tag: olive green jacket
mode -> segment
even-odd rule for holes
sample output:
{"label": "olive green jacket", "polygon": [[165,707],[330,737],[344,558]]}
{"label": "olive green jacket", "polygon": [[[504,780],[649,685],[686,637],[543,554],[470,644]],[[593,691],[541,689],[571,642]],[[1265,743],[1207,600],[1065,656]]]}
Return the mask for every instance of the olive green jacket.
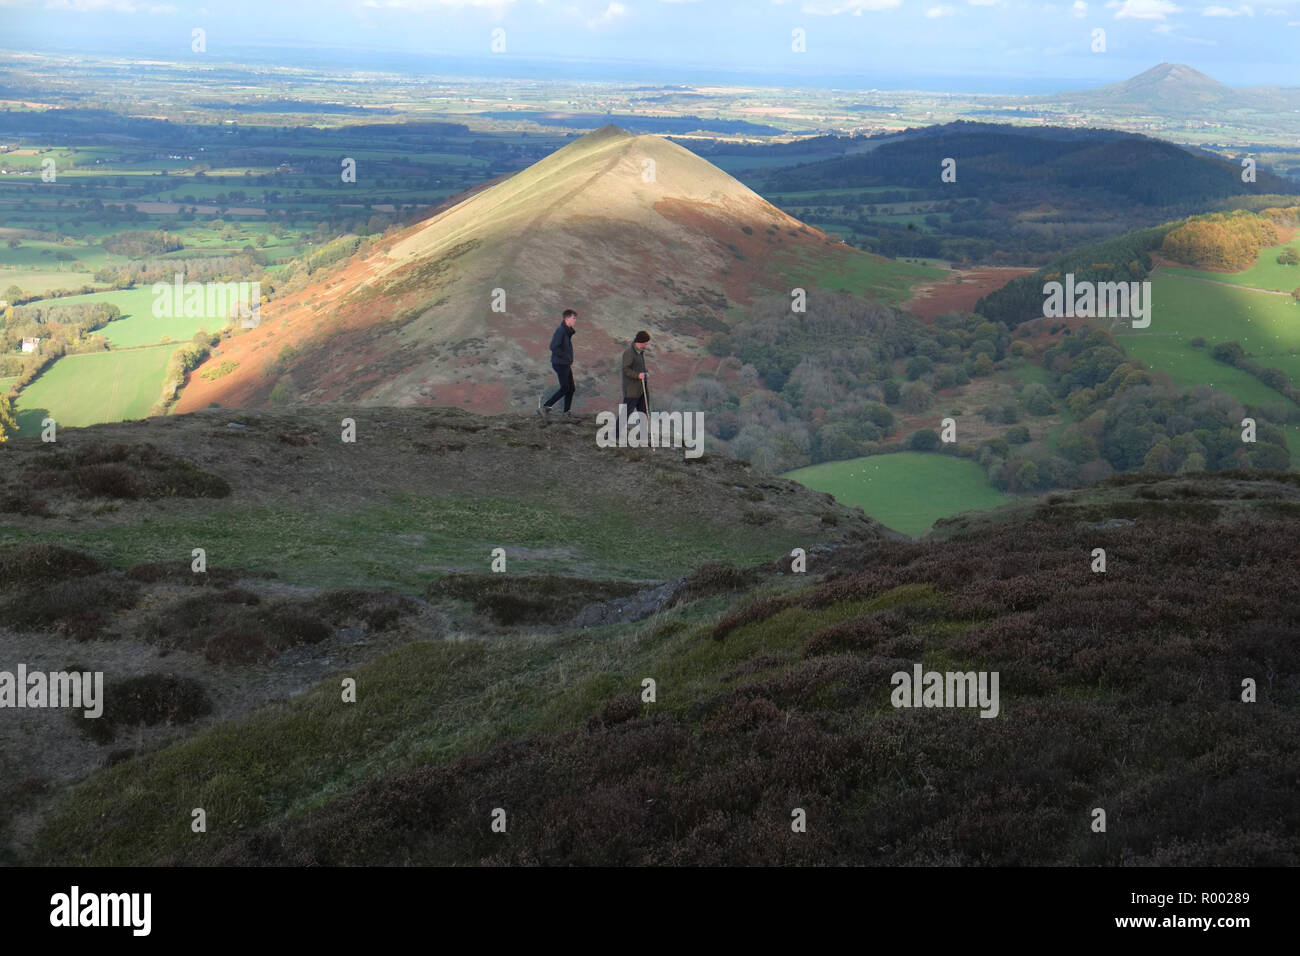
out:
{"label": "olive green jacket", "polygon": [[641,398],[643,394],[642,383],[638,374],[646,371],[645,359],[643,350],[637,348],[635,344],[630,344],[623,354],[622,367],[623,395],[625,399]]}

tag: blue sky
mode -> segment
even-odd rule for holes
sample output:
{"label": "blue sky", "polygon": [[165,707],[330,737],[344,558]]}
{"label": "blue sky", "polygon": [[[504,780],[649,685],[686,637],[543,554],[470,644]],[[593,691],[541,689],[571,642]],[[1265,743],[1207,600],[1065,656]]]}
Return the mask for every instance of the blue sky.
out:
{"label": "blue sky", "polygon": [[[1188,63],[1231,85],[1300,85],[1300,0],[1274,0],[1259,4],[1184,2],[1180,0],[768,0],[239,0],[193,3],[176,0],[0,0],[0,46],[10,50],[78,50],[167,59],[191,59],[191,29],[203,27],[212,60],[280,49],[286,66],[308,54],[317,62],[382,63],[387,50],[396,69],[459,73],[469,58],[481,58],[493,74],[542,75],[555,60],[589,64],[582,76],[636,77],[665,83],[697,82],[711,71],[732,71],[791,84],[1044,92],[1055,84],[1076,87],[1120,80],[1164,61]],[[491,54],[493,29],[504,30],[505,53]],[[1106,52],[1090,50],[1095,29],[1106,31]],[[804,30],[806,53],[792,50],[795,29]]]}

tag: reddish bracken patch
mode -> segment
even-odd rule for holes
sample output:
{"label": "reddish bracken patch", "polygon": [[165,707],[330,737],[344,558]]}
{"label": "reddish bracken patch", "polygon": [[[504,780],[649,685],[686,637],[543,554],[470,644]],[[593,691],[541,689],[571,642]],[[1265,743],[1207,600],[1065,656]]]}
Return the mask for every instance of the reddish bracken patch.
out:
{"label": "reddish bracken patch", "polygon": [[971,313],[979,299],[991,292],[1001,288],[1012,280],[1031,273],[1032,269],[1020,267],[989,267],[954,271],[950,276],[939,282],[918,286],[912,298],[903,307],[927,323],[932,323],[937,316],[951,312]]}

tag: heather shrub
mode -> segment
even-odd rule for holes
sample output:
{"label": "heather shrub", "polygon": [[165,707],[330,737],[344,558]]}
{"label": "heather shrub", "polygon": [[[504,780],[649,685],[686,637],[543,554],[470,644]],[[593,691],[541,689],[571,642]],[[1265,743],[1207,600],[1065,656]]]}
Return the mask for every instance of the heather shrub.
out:
{"label": "heather shrub", "polygon": [[231,588],[220,591],[206,590],[175,602],[149,616],[141,625],[141,634],[146,640],[168,649],[201,650],[212,663],[253,663],[268,660],[287,648],[318,643],[331,635],[331,626],[314,611],[310,602],[279,601],[263,602],[258,595],[242,588]]}
{"label": "heather shrub", "polygon": [[0,620],[17,629],[43,629],[57,626],[74,639],[85,640],[107,635],[108,613],[132,608],[139,599],[139,587],[116,572],[103,573],[57,579],[44,584],[33,584],[15,591],[0,604]]}
{"label": "heather shrub", "polygon": [[309,609],[285,602],[265,604],[255,612],[256,618],[269,638],[268,643],[277,648],[283,648],[317,643],[329,637],[331,632],[329,625]]}
{"label": "heather shrub", "polygon": [[0,589],[22,584],[39,584],[70,577],[90,575],[105,570],[105,565],[91,556],[65,547],[41,542],[32,542],[0,546]]}
{"label": "heather shrub", "polygon": [[430,582],[425,589],[425,596],[432,601],[451,599],[469,601],[476,611],[498,625],[513,626],[560,624],[569,620],[587,605],[633,594],[642,587],[634,582],[594,580],[559,576],[526,577],[500,574],[450,574]]}
{"label": "heather shrub", "polygon": [[900,634],[906,629],[906,618],[899,609],[890,609],[836,624],[819,630],[810,635],[805,646],[805,656],[809,657],[848,650],[867,651]]}
{"label": "heather shrub", "polygon": [[8,514],[27,515],[37,517],[50,517],[52,513],[46,500],[36,496],[26,489],[15,491],[7,491],[0,493],[0,513]]}
{"label": "heather shrub", "polygon": [[313,600],[310,605],[314,612],[337,625],[360,624],[368,630],[385,630],[391,628],[403,617],[415,612],[418,606],[414,600],[406,596],[383,591],[352,588],[328,591]]}
{"label": "heather shrub", "polygon": [[759,578],[754,569],[742,569],[726,562],[708,562],[686,575],[675,597],[674,604],[684,603],[713,595],[741,590],[750,586]]}
{"label": "heather shrub", "polygon": [[87,719],[78,711],[69,716],[81,731],[97,743],[104,744],[113,741],[122,729],[134,726],[154,726],[161,723],[188,724],[212,711],[212,702],[203,684],[191,678],[158,673],[152,673],[122,679],[105,686],[103,712],[99,718]]}
{"label": "heather shrub", "polygon": [[149,443],[108,445],[92,444],[64,452],[53,452],[36,457],[29,468],[30,480],[47,488],[65,489],[82,498],[105,497],[123,499],[178,497],[224,497],[230,494],[230,486],[224,479],[201,470],[191,462],[164,452]]}
{"label": "heather shrub", "polygon": [[246,625],[236,625],[220,630],[205,639],[203,646],[204,656],[211,664],[255,664],[267,662],[275,658],[277,654],[267,642],[266,636]]}

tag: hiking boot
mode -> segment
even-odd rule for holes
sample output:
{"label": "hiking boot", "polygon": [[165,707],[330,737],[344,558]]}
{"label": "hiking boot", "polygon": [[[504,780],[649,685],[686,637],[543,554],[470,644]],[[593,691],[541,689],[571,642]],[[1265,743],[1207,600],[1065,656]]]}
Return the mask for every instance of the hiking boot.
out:
{"label": "hiking boot", "polygon": [[548,406],[543,406],[539,405],[537,409],[537,415],[544,421],[549,421],[552,410],[552,408]]}

